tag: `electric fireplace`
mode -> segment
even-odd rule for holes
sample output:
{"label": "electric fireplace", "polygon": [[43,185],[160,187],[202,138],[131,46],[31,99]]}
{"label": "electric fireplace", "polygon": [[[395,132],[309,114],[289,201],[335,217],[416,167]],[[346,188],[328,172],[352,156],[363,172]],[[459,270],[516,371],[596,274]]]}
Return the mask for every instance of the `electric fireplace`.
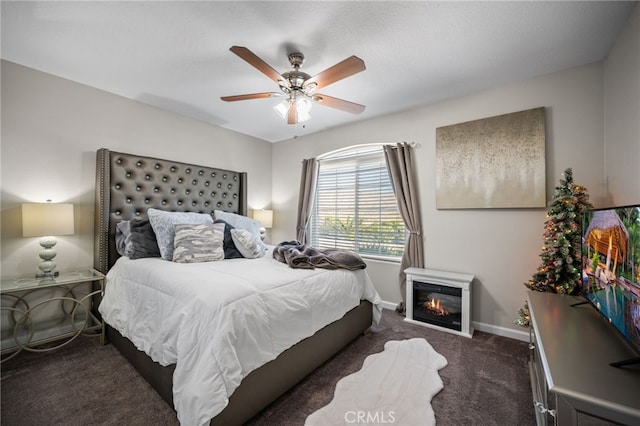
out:
{"label": "electric fireplace", "polygon": [[470,284],[474,277],[473,275],[427,269],[419,268],[408,268],[405,272],[407,276],[406,303],[406,316],[405,321],[420,325],[438,329],[467,337],[472,337],[473,329],[470,324],[471,313],[470,308],[471,293]]}

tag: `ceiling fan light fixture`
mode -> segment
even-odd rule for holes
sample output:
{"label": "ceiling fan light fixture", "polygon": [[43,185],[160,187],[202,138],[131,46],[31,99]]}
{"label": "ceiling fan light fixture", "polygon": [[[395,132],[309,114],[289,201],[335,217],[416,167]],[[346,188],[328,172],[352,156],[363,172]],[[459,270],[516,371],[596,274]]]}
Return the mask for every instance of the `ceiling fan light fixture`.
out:
{"label": "ceiling fan light fixture", "polygon": [[290,99],[286,99],[279,103],[273,108],[278,114],[283,119],[287,117],[287,112],[289,108],[290,103]]}
{"label": "ceiling fan light fixture", "polygon": [[296,108],[297,112],[298,122],[303,122],[311,119],[310,112],[312,105],[311,101],[303,97],[296,100]]}
{"label": "ceiling fan light fixture", "polygon": [[304,96],[293,92],[290,97],[284,100],[275,106],[274,109],[282,119],[287,119],[289,108],[295,105],[297,116],[297,123],[305,122],[311,118],[310,113],[312,106],[312,102]]}

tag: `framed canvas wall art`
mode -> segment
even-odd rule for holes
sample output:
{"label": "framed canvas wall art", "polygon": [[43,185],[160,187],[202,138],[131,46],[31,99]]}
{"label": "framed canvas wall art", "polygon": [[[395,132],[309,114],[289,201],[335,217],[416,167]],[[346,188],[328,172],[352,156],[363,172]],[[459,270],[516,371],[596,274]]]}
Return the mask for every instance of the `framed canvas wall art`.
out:
{"label": "framed canvas wall art", "polygon": [[542,208],[546,207],[545,134],[545,107],[517,112],[436,128],[436,208],[441,209],[512,208]]}

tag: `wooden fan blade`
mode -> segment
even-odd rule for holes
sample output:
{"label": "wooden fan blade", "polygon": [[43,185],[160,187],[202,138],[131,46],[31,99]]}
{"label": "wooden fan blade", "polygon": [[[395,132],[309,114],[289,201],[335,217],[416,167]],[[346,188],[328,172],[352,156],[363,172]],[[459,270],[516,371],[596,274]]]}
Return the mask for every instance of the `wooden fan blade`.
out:
{"label": "wooden fan blade", "polygon": [[366,69],[364,61],[356,56],[352,56],[339,63],[317,74],[306,81],[303,86],[305,89],[312,90],[317,90],[345,78],[362,71]]}
{"label": "wooden fan blade", "polygon": [[287,123],[290,124],[296,124],[297,122],[297,110],[294,103],[291,103],[288,110],[287,117]]}
{"label": "wooden fan blade", "polygon": [[315,94],[310,98],[315,102],[321,105],[341,110],[347,112],[355,114],[359,114],[365,110],[365,106],[333,97],[322,94]]}
{"label": "wooden fan blade", "polygon": [[232,46],[230,50],[244,60],[264,74],[272,80],[278,84],[280,84],[287,81],[282,78],[281,74],[248,49],[246,47],[238,46]]}
{"label": "wooden fan blade", "polygon": [[226,96],[221,97],[221,100],[230,102],[235,101],[266,98],[282,96],[282,93],[274,92],[265,92],[261,93],[247,94],[242,95]]}

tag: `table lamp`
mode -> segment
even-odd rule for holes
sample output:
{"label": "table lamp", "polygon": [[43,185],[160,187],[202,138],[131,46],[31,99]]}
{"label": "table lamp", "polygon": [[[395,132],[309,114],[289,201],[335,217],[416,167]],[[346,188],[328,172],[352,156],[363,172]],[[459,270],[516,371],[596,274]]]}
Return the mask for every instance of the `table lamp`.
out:
{"label": "table lamp", "polygon": [[39,242],[43,249],[39,252],[39,257],[43,260],[39,266],[40,272],[36,273],[36,278],[49,277],[55,277],[59,275],[59,271],[55,271],[56,265],[53,261],[57,253],[53,248],[57,242],[55,236],[68,235],[74,234],[74,211],[73,204],[61,204],[48,202],[46,203],[36,203],[22,204],[22,227],[23,237],[43,237]]}
{"label": "table lamp", "polygon": [[263,239],[264,241],[266,230],[265,228],[272,228],[273,220],[273,211],[271,210],[259,209],[261,210],[253,210],[253,218],[257,220],[261,223],[260,233],[262,241]]}

